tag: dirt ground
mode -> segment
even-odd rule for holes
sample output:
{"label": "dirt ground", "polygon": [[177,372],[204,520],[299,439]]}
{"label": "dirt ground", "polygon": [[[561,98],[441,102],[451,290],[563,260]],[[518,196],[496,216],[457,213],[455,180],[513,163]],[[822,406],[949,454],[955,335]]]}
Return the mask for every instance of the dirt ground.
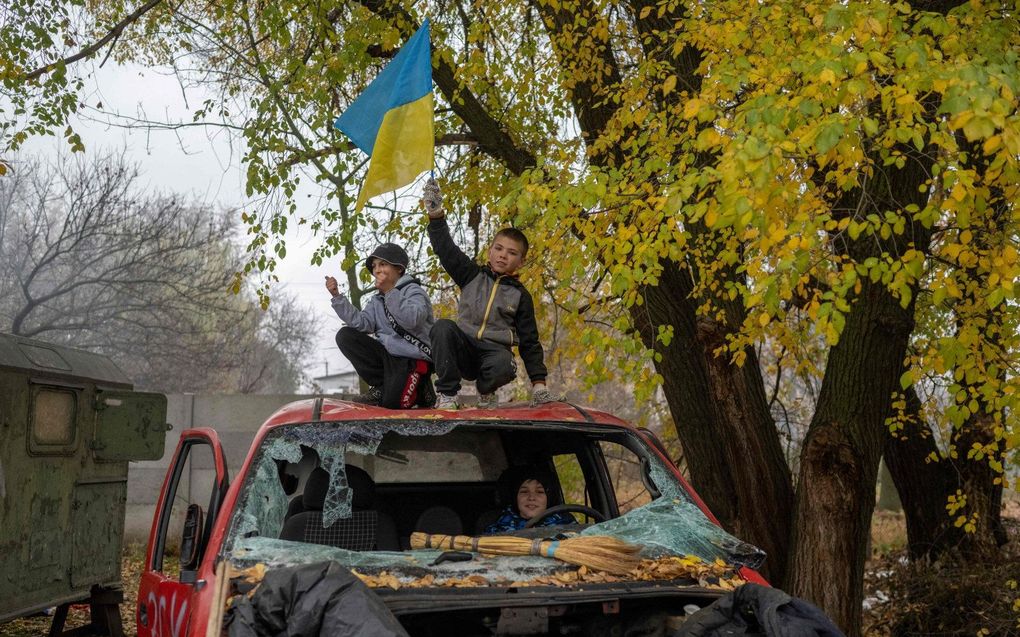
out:
{"label": "dirt ground", "polygon": [[[865,590],[864,629],[867,637],[1020,637],[1020,498],[1015,498],[1007,504],[1005,517],[1012,537],[1005,558],[998,567],[974,569],[961,564],[909,565],[905,558],[906,532],[902,513],[876,512],[872,524],[872,556],[867,566]],[[133,545],[126,549],[122,564],[122,574],[125,596],[121,611],[126,636],[136,636],[134,615],[137,592],[145,547]],[[51,616],[38,616],[14,621],[0,626],[0,637],[42,637],[48,635]],[[88,606],[73,606],[64,629],[83,625],[87,620]]]}
{"label": "dirt ground", "polygon": [[907,561],[905,550],[906,532],[902,514],[876,512],[872,525],[872,555],[865,574],[864,632],[869,637],[1020,637],[1020,496],[1009,494],[1002,518],[1010,540],[1005,547],[1000,562],[992,566],[962,563],[948,559],[932,564],[912,564]]}

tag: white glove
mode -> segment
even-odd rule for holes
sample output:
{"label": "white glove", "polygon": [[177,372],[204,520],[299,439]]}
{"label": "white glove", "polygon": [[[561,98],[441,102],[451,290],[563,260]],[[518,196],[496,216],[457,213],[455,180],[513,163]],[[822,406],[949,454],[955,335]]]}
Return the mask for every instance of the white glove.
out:
{"label": "white glove", "polygon": [[561,399],[553,396],[546,386],[541,384],[533,387],[532,391],[531,402],[532,406],[536,406],[547,403],[556,402]]}
{"label": "white glove", "polygon": [[442,209],[442,196],[439,185],[431,176],[427,181],[423,189],[423,196],[422,201],[428,214],[431,219],[436,219],[441,218],[445,215]]}

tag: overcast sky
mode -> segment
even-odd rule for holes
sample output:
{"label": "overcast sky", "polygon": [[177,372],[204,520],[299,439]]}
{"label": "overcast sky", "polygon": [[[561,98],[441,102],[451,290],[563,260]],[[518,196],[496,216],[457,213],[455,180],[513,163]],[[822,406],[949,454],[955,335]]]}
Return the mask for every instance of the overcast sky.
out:
{"label": "overcast sky", "polygon": [[[191,121],[192,113],[204,98],[197,90],[189,89],[187,102],[175,77],[139,67],[120,67],[109,63],[88,80],[85,103],[90,107],[72,122],[81,136],[89,154],[127,149],[128,157],[139,165],[142,173],[140,182],[153,189],[178,192],[210,205],[241,209],[245,205],[243,169],[241,165],[242,148],[232,147],[225,132],[199,127],[174,130],[129,130],[89,121],[89,117],[99,117],[94,108],[100,103],[105,111],[163,121]],[[312,377],[335,372],[350,369],[350,365],[340,354],[333,339],[341,324],[332,310],[324,286],[324,275],[329,274],[340,278],[337,267],[310,265],[310,256],[319,242],[309,231],[292,223],[287,238],[287,257],[276,269],[281,282],[274,289],[283,289],[296,296],[305,310],[312,314],[319,326],[315,351],[305,363],[306,373]],[[66,144],[62,138],[38,138],[25,145],[25,153],[52,157]],[[246,241],[243,235],[236,237],[239,243]]]}

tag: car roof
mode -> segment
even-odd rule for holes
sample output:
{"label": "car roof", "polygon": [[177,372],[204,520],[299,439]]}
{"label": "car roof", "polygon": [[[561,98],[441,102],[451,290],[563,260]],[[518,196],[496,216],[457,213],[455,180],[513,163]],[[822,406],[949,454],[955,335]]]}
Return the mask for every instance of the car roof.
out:
{"label": "car roof", "polygon": [[464,408],[456,410],[414,409],[389,409],[347,401],[334,397],[319,397],[289,403],[278,410],[262,425],[265,429],[294,424],[314,422],[338,422],[375,420],[384,421],[443,421],[474,422],[481,424],[496,424],[501,421],[514,422],[526,421],[534,423],[571,423],[609,425],[631,430],[632,426],[613,415],[563,402],[550,403],[534,407],[527,403],[511,403],[493,409]]}

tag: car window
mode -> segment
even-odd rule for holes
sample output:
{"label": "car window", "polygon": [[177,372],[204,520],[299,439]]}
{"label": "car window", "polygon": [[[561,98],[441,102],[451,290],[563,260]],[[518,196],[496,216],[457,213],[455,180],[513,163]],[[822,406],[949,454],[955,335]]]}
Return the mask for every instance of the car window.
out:
{"label": "car window", "polygon": [[552,457],[565,502],[571,504],[587,504],[586,483],[584,475],[576,454],[563,454]]}
{"label": "car window", "polygon": [[642,479],[642,464],[640,458],[628,448],[615,442],[605,441],[600,441],[599,444],[606,462],[608,472],[620,512],[622,514],[651,502],[652,498]]}
{"label": "car window", "polygon": [[180,547],[187,509],[191,503],[202,503],[205,512],[209,513],[205,504],[211,502],[214,492],[216,479],[214,454],[211,446],[204,442],[196,442],[185,446],[179,459],[180,466],[167,489],[170,507],[165,523],[160,528],[160,539],[161,553],[154,556],[153,570],[160,571],[175,579],[180,577]]}
{"label": "car window", "polygon": [[385,436],[375,454],[371,456],[351,454],[347,457],[347,462],[365,469],[377,484],[402,483],[482,482],[495,481],[508,464],[497,432],[453,431],[443,436],[427,437],[409,437],[392,433]]}
{"label": "car window", "polygon": [[[696,555],[707,562],[716,559],[722,551],[757,564],[761,553],[731,537],[705,516],[675,475],[673,467],[649,450],[648,443],[636,434],[607,427],[555,423],[547,427],[526,423],[475,423],[381,420],[364,423],[319,422],[283,427],[270,431],[247,469],[223,549],[237,565],[314,563],[330,560],[351,568],[384,568],[393,573],[421,573],[448,565],[435,565],[437,550],[409,551],[412,532],[458,534],[462,531],[427,530],[420,521],[426,510],[437,510],[443,525],[459,522],[467,534],[491,522],[481,514],[500,514],[496,499],[500,475],[507,466],[536,463],[554,471],[564,503],[590,506],[614,518],[614,498],[626,519],[610,519],[595,530],[634,544],[656,544],[676,555]],[[535,576],[535,570],[518,571],[515,563],[499,565],[499,581],[522,581]],[[462,566],[492,577],[492,563]],[[574,512],[575,521],[590,525],[594,520]],[[605,460],[606,476],[599,455]]]}

